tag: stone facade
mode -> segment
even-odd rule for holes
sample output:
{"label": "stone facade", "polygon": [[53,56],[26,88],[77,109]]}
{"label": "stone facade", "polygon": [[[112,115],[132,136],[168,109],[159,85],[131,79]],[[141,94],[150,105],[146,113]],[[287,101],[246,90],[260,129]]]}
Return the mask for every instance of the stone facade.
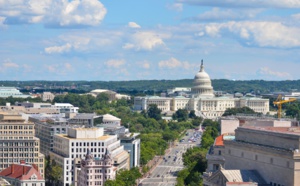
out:
{"label": "stone facade", "polygon": [[215,97],[211,83],[209,75],[204,71],[204,67],[202,62],[200,70],[194,77],[194,85],[191,89],[189,96],[185,97],[181,96],[171,97],[160,97],[156,96],[140,97],[134,97],[134,110],[146,110],[152,104],[156,104],[159,109],[163,112],[173,111],[177,111],[178,109],[195,110],[197,115],[207,118],[214,119],[222,116],[226,109],[231,108],[236,108],[249,107],[255,111],[261,113],[265,114],[269,112],[269,99],[265,99],[254,97],[243,97],[239,98],[227,97]]}
{"label": "stone facade", "polygon": [[239,127],[236,131],[236,136],[234,141],[224,141],[225,149],[224,157],[225,159],[225,169],[240,169],[257,170],[262,177],[269,183],[272,185],[289,186],[296,186],[300,185],[300,155],[299,151],[300,145],[300,127]]}

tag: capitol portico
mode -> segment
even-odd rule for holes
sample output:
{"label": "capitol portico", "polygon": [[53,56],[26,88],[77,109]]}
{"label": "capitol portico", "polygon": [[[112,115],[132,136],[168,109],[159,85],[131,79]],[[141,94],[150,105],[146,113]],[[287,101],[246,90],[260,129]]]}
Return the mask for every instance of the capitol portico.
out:
{"label": "capitol portico", "polygon": [[156,96],[138,97],[134,97],[134,110],[146,110],[150,104],[156,104],[162,112],[173,111],[177,111],[178,109],[195,110],[196,115],[206,118],[214,119],[223,115],[223,114],[227,108],[234,108],[249,107],[255,111],[261,113],[266,114],[269,110],[269,100],[256,97],[248,97],[236,98],[223,96],[219,97],[215,97],[213,88],[211,84],[211,80],[209,76],[204,69],[203,61],[201,62],[200,71],[195,75],[194,79],[193,86],[189,95],[185,97],[181,96],[171,97],[160,97]]}

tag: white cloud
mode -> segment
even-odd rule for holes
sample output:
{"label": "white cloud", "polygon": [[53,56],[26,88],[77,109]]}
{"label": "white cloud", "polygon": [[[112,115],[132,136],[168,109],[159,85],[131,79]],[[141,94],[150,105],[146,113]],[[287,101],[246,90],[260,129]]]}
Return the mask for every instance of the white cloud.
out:
{"label": "white cloud", "polygon": [[257,72],[258,75],[268,79],[270,78],[273,79],[292,79],[292,78],[291,74],[287,73],[288,72],[284,72],[274,71],[272,70],[267,67],[262,67],[264,68],[260,68]]}
{"label": "white cloud", "polygon": [[230,0],[200,0],[177,0],[178,3],[184,3],[192,5],[204,6],[223,7],[241,7],[260,8],[300,8],[300,1],[298,0],[249,0],[240,0],[236,1]]}
{"label": "white cloud", "polygon": [[300,28],[296,27],[289,27],[279,22],[266,22],[268,21],[255,22],[251,21],[237,22],[231,21],[233,22],[221,23],[216,23],[208,24],[204,26],[204,30],[206,34],[213,37],[220,36],[226,37],[232,34],[247,45],[251,46],[268,47],[289,48],[296,47],[300,47],[300,35],[297,33],[300,33]]}
{"label": "white cloud", "polygon": [[67,43],[67,44],[60,46],[54,46],[45,48],[44,51],[49,54],[56,53],[62,53],[69,52],[71,50],[72,46],[70,43]]}
{"label": "white cloud", "polygon": [[145,61],[137,62],[137,66],[138,65],[143,68],[145,69],[149,69],[151,65],[150,64],[147,60],[143,60]]}
{"label": "white cloud", "polygon": [[19,69],[20,66],[16,63],[12,62],[10,59],[6,59],[1,63],[0,64],[0,72],[4,72],[9,69]]}
{"label": "white cloud", "polygon": [[174,10],[180,12],[183,10],[183,4],[181,3],[174,3],[172,4],[167,4],[167,8],[171,10]]}
{"label": "white cloud", "polygon": [[177,59],[173,57],[171,57],[171,58],[167,60],[163,60],[158,63],[159,68],[168,68],[170,69],[177,68],[181,67],[185,69],[189,69],[194,65],[192,65],[186,61],[182,62]]}
{"label": "white cloud", "polygon": [[123,46],[124,49],[134,49],[138,51],[141,50],[146,50],[150,51],[154,49],[156,47],[165,45],[165,44],[162,39],[161,36],[154,32],[148,31],[144,31],[142,32],[138,32],[132,35],[129,43],[125,43]]}
{"label": "white cloud", "polygon": [[58,53],[66,53],[72,51],[70,50],[80,51],[84,51],[88,46],[91,40],[90,38],[81,36],[74,35],[71,35],[67,36],[61,36],[62,42],[66,42],[65,44],[61,45],[52,46],[48,47],[45,48],[44,51],[49,54]]}
{"label": "white cloud", "polygon": [[105,62],[105,64],[106,66],[114,68],[119,68],[125,64],[125,60],[123,59],[111,59]]}
{"label": "white cloud", "polygon": [[260,12],[263,10],[259,9],[247,9],[237,10],[227,9],[213,8],[212,10],[208,11],[205,12],[195,17],[188,18],[190,19],[188,20],[197,21],[215,21],[234,20],[239,20],[253,18]]}
{"label": "white cloud", "polygon": [[130,28],[141,28],[141,26],[134,22],[129,22],[128,25]]}
{"label": "white cloud", "polygon": [[5,24],[23,24],[38,23],[42,23],[49,26],[58,27],[66,27],[87,26],[91,26],[98,25],[104,18],[107,12],[103,4],[97,0],[73,0],[71,1],[65,0],[5,0],[0,0],[0,15],[5,18]]}

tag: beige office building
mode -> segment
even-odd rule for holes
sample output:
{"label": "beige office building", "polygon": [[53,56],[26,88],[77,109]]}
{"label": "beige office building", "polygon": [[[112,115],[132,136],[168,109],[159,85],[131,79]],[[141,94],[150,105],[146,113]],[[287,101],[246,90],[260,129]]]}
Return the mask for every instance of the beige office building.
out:
{"label": "beige office building", "polygon": [[23,119],[21,115],[10,114],[6,113],[0,113],[0,171],[8,167],[14,163],[19,163],[22,159],[28,164],[34,164],[38,165],[38,168],[42,176],[44,176],[44,155],[40,153],[40,139],[35,137],[34,123],[27,122]]}
{"label": "beige office building", "polygon": [[275,127],[250,126],[246,127],[240,127],[235,130],[235,140],[224,140],[225,150],[223,156],[225,159],[225,170],[234,169],[256,170],[265,180],[269,184],[273,186],[299,186],[300,184],[300,127]]}

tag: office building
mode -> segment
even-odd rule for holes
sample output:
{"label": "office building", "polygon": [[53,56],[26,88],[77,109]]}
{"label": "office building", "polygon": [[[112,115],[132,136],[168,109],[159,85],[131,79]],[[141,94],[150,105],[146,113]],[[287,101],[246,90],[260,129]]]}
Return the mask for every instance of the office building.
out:
{"label": "office building", "polygon": [[124,147],[120,145],[120,140],[118,140],[117,135],[104,135],[104,131],[103,128],[69,128],[66,134],[58,134],[54,136],[54,145],[53,152],[50,152],[50,157],[54,160],[63,168],[62,185],[65,186],[70,186],[72,183],[77,184],[77,178],[75,178],[75,170],[74,159],[79,158],[84,159],[89,149],[90,153],[96,158],[103,158],[107,150],[109,151],[113,160],[113,165],[117,167],[118,170],[123,169],[129,169],[129,156],[128,152],[124,150]]}
{"label": "office building", "polygon": [[19,161],[23,160],[28,164],[36,164],[42,176],[44,176],[44,155],[40,153],[40,140],[35,136],[34,123],[28,122],[23,119],[21,115],[9,114],[5,113],[1,113],[0,116],[0,171],[9,167],[11,164],[21,162]]}
{"label": "office building", "polygon": [[296,186],[300,185],[300,151],[299,153],[300,145],[300,127],[279,127],[257,126],[246,126],[242,127],[238,127],[235,131],[235,140],[224,140],[225,151],[223,155],[225,159],[225,170],[233,169],[256,170],[265,180],[269,184],[273,186]]}
{"label": "office building", "polygon": [[49,114],[36,114],[32,115],[29,115],[29,121],[34,123],[35,125],[35,136],[40,139],[40,151],[46,156],[48,156],[50,151],[53,151],[53,149],[54,141],[53,143],[55,133],[56,134],[66,134],[69,127],[67,123],[67,119],[63,117],[63,114],[55,114],[57,115]]}

